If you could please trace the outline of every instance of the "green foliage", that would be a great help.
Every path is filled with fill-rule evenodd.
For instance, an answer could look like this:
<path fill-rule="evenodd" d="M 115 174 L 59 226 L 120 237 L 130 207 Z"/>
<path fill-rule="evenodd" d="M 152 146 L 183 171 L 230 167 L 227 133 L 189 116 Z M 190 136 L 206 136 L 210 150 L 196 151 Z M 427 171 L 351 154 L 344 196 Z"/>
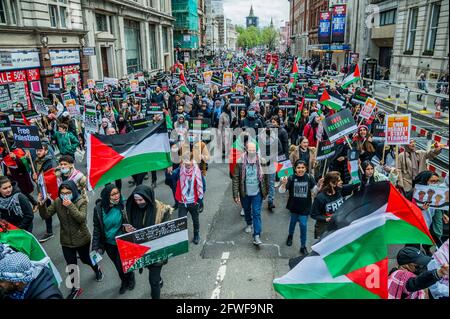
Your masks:
<path fill-rule="evenodd" d="M 262 44 L 262 35 L 260 29 L 259 29 L 255 27 L 251 27 L 246 29 L 242 28 L 241 27 L 238 31 L 238 27 L 237 30 L 239 34 L 238 40 L 237 42 L 239 47 L 245 48 L 247 49 L 256 47 Z"/>
<path fill-rule="evenodd" d="M 266 46 L 271 50 L 274 50 L 276 46 L 278 38 L 278 33 L 274 28 L 270 27 L 266 27 L 261 31 L 262 44 Z"/>

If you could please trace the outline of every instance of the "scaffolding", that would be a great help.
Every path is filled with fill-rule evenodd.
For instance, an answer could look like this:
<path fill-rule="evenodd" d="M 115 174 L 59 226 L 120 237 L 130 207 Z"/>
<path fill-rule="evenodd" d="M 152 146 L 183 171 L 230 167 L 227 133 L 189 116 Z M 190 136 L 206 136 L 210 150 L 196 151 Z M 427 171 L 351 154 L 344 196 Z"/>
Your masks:
<path fill-rule="evenodd" d="M 198 0 L 172 0 L 172 15 L 176 20 L 174 24 L 174 42 L 179 48 L 184 49 L 198 49 L 199 33 L 199 27 L 198 4 Z"/>

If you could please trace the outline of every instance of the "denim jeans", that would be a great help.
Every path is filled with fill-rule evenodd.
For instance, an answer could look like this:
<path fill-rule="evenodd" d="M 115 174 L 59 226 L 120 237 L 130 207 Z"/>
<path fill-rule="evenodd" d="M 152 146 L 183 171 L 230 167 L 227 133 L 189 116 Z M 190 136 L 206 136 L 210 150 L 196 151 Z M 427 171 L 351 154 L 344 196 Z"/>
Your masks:
<path fill-rule="evenodd" d="M 244 210 L 245 214 L 245 218 L 247 225 L 253 225 L 254 232 L 252 236 L 260 235 L 262 227 L 261 214 L 261 210 L 263 199 L 260 191 L 257 195 L 253 196 L 247 196 L 241 199 L 242 206 Z"/>
<path fill-rule="evenodd" d="M 306 247 L 307 231 L 307 229 L 308 215 L 302 215 L 291 213 L 291 215 L 289 227 L 289 235 L 293 235 L 295 231 L 295 229 L 297 222 L 299 222 L 300 228 L 300 239 L 301 247 Z"/>
<path fill-rule="evenodd" d="M 269 203 L 273 203 L 274 202 L 275 188 L 275 175 L 277 174 L 273 173 L 275 174 L 269 174 L 268 177 L 269 190 L 268 195 L 268 201 Z"/>

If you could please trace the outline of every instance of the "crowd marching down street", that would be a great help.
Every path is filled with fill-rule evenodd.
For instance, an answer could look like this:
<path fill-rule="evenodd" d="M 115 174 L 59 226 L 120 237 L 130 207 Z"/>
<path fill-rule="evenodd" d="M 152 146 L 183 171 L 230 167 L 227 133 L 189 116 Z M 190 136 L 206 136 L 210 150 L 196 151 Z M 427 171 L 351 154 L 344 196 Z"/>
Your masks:
<path fill-rule="evenodd" d="M 419 150 L 411 133 L 411 114 L 387 114 L 363 85 L 358 64 L 351 65 L 346 74 L 318 69 L 319 60 L 305 60 L 282 53 L 255 50 L 246 52 L 222 52 L 189 67 L 178 62 L 168 72 L 122 79 L 108 78 L 96 80 L 47 96 L 32 95 L 32 110 L 18 103 L 11 114 L 1 114 L 0 231 L 0 299 L 48 299 L 77 298 L 82 294 L 77 263 L 91 268 L 97 282 L 106 278 L 117 281 L 117 298 L 135 288 L 138 272 L 148 269 L 151 297 L 159 300 L 163 286 L 163 269 L 170 258 L 175 263 L 195 245 L 201 245 L 205 234 L 201 233 L 202 214 L 208 201 L 208 170 L 220 164 L 228 168 L 222 179 L 231 179 L 232 197 L 227 199 L 242 217 L 242 231 L 250 235 L 248 245 L 258 251 L 263 249 L 263 232 L 286 232 L 285 246 L 299 241 L 299 257 L 289 260 L 290 272 L 272 282 L 273 289 L 284 298 L 431 299 L 448 298 L 448 232 L 449 180 L 429 170 L 428 164 L 449 146 L 435 142 L 428 150 Z M 46 246 L 55 235 L 53 225 L 59 219 L 60 254 L 72 271 L 67 275 L 73 279 L 70 296 L 63 296 L 59 286 L 72 282 L 61 276 L 46 251 Z M 264 229 L 262 210 L 274 211 L 276 197 L 286 196 L 285 207 L 290 215 L 289 225 L 279 225 L 279 229 Z M 166 191 L 174 201 L 165 204 L 155 196 L 157 172 L 164 172 Z M 394 269 L 388 269 L 388 245 L 401 245 Z M 99 260 L 110 258 L 117 273 L 106 273 Z M 308 222 L 314 220 L 313 245 L 308 245 Z M 33 233 L 33 225 L 45 223 L 46 234 Z M 93 218 L 88 218 L 88 203 L 94 203 Z M 301 238 L 293 237 L 298 223 Z M 130 196 L 123 195 L 126 188 L 132 189 Z"/>

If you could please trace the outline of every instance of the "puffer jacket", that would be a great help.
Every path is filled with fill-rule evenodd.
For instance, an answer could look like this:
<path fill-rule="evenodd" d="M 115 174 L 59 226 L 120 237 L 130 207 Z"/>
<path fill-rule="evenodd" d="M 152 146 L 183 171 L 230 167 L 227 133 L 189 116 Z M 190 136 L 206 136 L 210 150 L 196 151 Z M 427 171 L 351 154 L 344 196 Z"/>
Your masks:
<path fill-rule="evenodd" d="M 84 246 L 89 243 L 91 239 L 91 235 L 88 229 L 86 221 L 87 219 L 87 202 L 84 196 L 80 196 L 74 203 L 67 207 L 63 206 L 60 198 L 58 197 L 48 208 L 44 205 L 40 206 L 39 209 L 40 216 L 45 219 L 57 214 L 60 221 L 60 242 L 62 246 L 73 248 Z"/>

